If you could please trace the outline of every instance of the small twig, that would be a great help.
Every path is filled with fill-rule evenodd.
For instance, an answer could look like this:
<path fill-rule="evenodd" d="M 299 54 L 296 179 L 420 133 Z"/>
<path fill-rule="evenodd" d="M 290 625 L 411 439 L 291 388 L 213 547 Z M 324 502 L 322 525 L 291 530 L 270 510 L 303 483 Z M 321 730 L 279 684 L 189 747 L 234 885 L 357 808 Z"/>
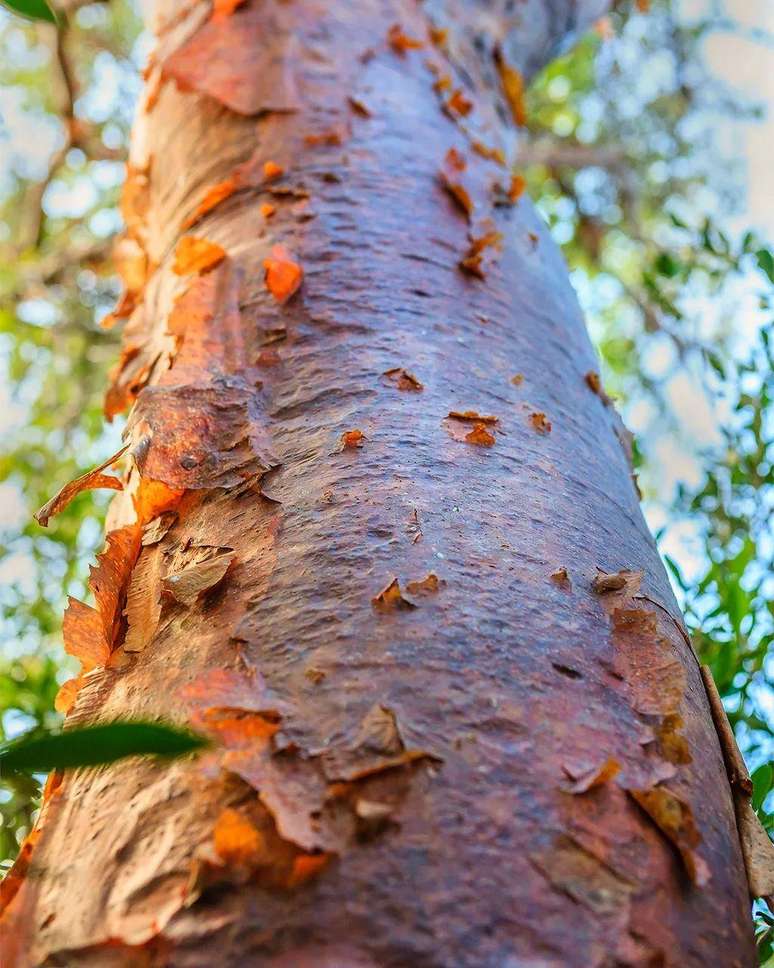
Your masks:
<path fill-rule="evenodd" d="M 74 75 L 67 55 L 66 46 L 69 28 L 65 14 L 60 14 L 62 21 L 60 28 L 54 31 L 54 37 L 52 54 L 59 76 L 57 92 L 60 103 L 59 111 L 64 130 L 64 142 L 60 149 L 56 151 L 50 160 L 47 175 L 40 181 L 28 187 L 24 202 L 26 217 L 21 233 L 21 248 L 40 246 L 44 221 L 42 206 L 43 198 L 57 171 L 64 162 L 69 151 L 73 144 L 74 124 L 74 106 L 76 94 Z"/>
<path fill-rule="evenodd" d="M 3 303 L 6 299 L 13 302 L 32 297 L 38 293 L 43 293 L 47 286 L 61 282 L 66 272 L 96 262 L 102 262 L 109 258 L 112 248 L 112 239 L 108 238 L 72 248 L 60 247 L 46 254 L 29 265 L 21 264 L 18 282 L 12 289 L 3 293 Z M 14 255 L 9 251 L 0 250 L 0 261 L 11 261 Z"/>
<path fill-rule="evenodd" d="M 593 166 L 623 171 L 626 161 L 626 155 L 622 147 L 611 145 L 607 146 L 587 145 L 575 142 L 563 141 L 548 137 L 540 137 L 532 141 L 526 141 L 519 145 L 517 159 L 520 166 L 535 165 L 543 165 L 552 168 L 558 166 L 580 168 Z"/>

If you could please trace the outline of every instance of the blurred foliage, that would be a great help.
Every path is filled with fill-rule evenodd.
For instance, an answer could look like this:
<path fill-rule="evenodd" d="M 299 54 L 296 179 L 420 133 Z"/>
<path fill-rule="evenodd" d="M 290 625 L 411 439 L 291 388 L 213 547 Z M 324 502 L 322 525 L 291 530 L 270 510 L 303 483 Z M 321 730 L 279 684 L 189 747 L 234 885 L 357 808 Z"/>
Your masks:
<path fill-rule="evenodd" d="M 756 912 L 755 922 L 756 938 L 758 948 L 759 962 L 762 968 L 774 968 L 774 917 L 768 909 L 762 906 Z"/>
<path fill-rule="evenodd" d="M 755 806 L 771 830 L 772 595 L 772 306 L 774 260 L 765 240 L 729 229 L 745 191 L 736 159 L 722 155 L 717 130 L 760 114 L 712 76 L 704 61 L 704 45 L 713 32 L 737 29 L 710 3 L 706 17 L 679 17 L 664 1 L 618 5 L 573 51 L 547 68 L 527 92 L 528 121 L 521 161 L 532 195 L 564 250 L 601 359 L 605 382 L 637 432 L 639 470 L 646 514 L 654 527 L 700 656 L 711 667 L 755 777 Z M 106 498 L 85 493 L 43 532 L 30 515 L 62 484 L 115 450 L 119 429 L 104 427 L 100 402 L 116 339 L 97 325 L 118 294 L 109 263 L 109 240 L 119 224 L 116 201 L 144 46 L 132 0 L 73 4 L 60 32 L 0 15 L 1 136 L 8 144 L 10 162 L 0 174 L 0 364 L 9 389 L 0 401 L 0 508 L 0 577 L 6 579 L 0 595 L 0 738 L 51 725 L 56 682 L 68 676 L 59 629 L 66 593 L 83 596 L 88 564 L 99 545 Z M 0 789 L 0 858 L 10 856 L 31 822 L 35 786 Z M 771 917 L 761 904 L 757 918 L 762 959 L 771 957 Z M 690 419 L 694 401 L 708 413 L 712 433 L 700 440 Z"/>
<path fill-rule="evenodd" d="M 529 139 L 525 153 L 531 190 L 566 254 L 602 360 L 606 387 L 622 401 L 624 415 L 648 414 L 638 434 L 637 458 L 646 507 L 666 503 L 668 524 L 656 534 L 662 540 L 677 523 L 688 523 L 695 539 L 689 579 L 671 554 L 663 552 L 701 660 L 711 667 L 743 749 L 753 767 L 771 758 L 771 690 L 774 669 L 769 658 L 774 631 L 774 528 L 772 365 L 774 262 L 769 247 L 751 231 L 733 240 L 725 228 L 745 191 L 734 174 L 736 159 L 725 159 L 713 139 L 724 116 L 755 119 L 760 110 L 733 97 L 703 68 L 702 43 L 718 25 L 716 16 L 688 23 L 676 20 L 665 2 L 641 17 L 620 9 L 565 57 L 549 66 L 528 92 Z M 713 446 L 702 447 L 681 424 L 670 385 L 675 376 L 690 376 L 715 424 Z M 691 455 L 699 474 L 664 493 L 662 478 L 671 476 L 658 449 L 666 438 L 675 442 L 672 450 Z M 773 817 L 760 806 L 769 826 Z"/>
<path fill-rule="evenodd" d="M 61 620 L 68 593 L 85 598 L 88 567 L 100 545 L 107 497 L 103 492 L 83 494 L 44 532 L 31 517 L 58 487 L 113 453 L 121 427 L 105 427 L 101 406 L 107 371 L 116 357 L 117 336 L 100 329 L 99 320 L 113 305 L 119 289 L 108 260 L 112 236 L 121 225 L 116 206 L 123 176 L 123 158 L 137 93 L 142 56 L 136 45 L 140 23 L 131 1 L 76 5 L 74 14 L 60 17 L 60 31 L 49 25 L 33 25 L 0 11 L 0 136 L 3 146 L 0 174 L 0 742 L 29 729 L 36 735 L 57 725 L 61 718 L 52 709 L 58 684 L 75 671 L 61 647 Z M 12 857 L 31 822 L 39 785 L 34 779 L 4 777 L 0 795 L 0 860 Z"/>
<path fill-rule="evenodd" d="M 682 593 L 685 618 L 702 660 L 710 666 L 742 746 L 748 753 L 770 742 L 770 726 L 758 705 L 759 691 L 774 686 L 774 670 L 768 662 L 774 637 L 774 600 L 771 593 L 774 564 L 771 523 L 774 518 L 772 395 L 774 391 L 774 327 L 771 323 L 761 331 L 760 343 L 748 359 L 717 374 L 718 391 L 730 398 L 732 416 L 721 429 L 723 443 L 720 455 L 707 454 L 707 471 L 702 488 L 694 491 L 679 487 L 674 511 L 701 523 L 706 555 L 698 581 L 688 582 L 671 556 L 664 558 Z M 760 808 L 772 785 L 772 769 L 765 761 L 757 772 L 756 807 Z M 774 814 L 765 813 L 767 826 L 774 826 Z"/>

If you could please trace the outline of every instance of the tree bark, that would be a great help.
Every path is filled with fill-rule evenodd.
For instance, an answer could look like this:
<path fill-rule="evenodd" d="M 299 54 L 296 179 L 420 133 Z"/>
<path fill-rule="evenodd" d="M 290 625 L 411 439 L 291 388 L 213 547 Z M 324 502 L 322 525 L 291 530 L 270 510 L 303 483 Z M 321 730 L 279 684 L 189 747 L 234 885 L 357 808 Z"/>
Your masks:
<path fill-rule="evenodd" d="M 470 968 L 753 965 L 748 893 L 729 783 L 697 662 L 637 500 L 622 427 L 595 374 L 597 366 L 561 256 L 509 170 L 522 111 L 518 85 L 601 11 L 599 2 L 544 0 L 524 5 L 365 0 L 177 4 L 166 0 L 157 12 L 158 44 L 132 146 L 119 260 L 126 282 L 124 351 L 107 400 L 110 415 L 133 403 L 126 435 L 132 461 L 110 514 L 108 545 L 93 578 L 97 609 L 72 603 L 65 620 L 66 647 L 83 660 L 84 674 L 62 691 L 69 724 L 128 717 L 173 719 L 210 734 L 215 745 L 199 758 L 167 763 L 139 759 L 50 779 L 39 823 L 6 885 L 5 964 Z"/>

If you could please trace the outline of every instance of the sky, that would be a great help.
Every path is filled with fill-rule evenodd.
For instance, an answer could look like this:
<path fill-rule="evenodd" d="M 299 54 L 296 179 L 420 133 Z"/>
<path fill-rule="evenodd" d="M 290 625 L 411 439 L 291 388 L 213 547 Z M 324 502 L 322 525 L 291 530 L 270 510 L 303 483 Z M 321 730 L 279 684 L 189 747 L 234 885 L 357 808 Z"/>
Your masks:
<path fill-rule="evenodd" d="M 718 130 L 721 147 L 740 166 L 745 191 L 736 214 L 729 220 L 731 229 L 740 232 L 752 228 L 774 243 L 774 169 L 771 158 L 774 147 L 774 0 L 681 0 L 676 5 L 685 20 L 692 20 L 712 12 L 717 16 L 725 16 L 733 27 L 711 33 L 705 41 L 703 53 L 713 73 L 732 89 L 762 108 L 764 116 L 758 121 L 741 120 L 736 122 L 724 115 Z M 710 446 L 718 441 L 718 423 L 724 416 L 708 398 L 688 372 L 682 370 L 675 373 L 667 389 L 667 396 L 676 416 L 699 445 Z M 656 456 L 664 469 L 661 478 L 665 493 L 679 481 L 694 483 L 698 469 L 692 455 L 684 450 L 676 439 L 664 439 L 656 444 Z M 757 314 L 745 313 L 745 300 L 756 299 L 757 286 L 742 280 L 739 285 L 740 300 L 734 323 L 739 330 L 738 353 L 755 341 L 757 333 L 749 323 Z M 665 341 L 660 359 L 658 344 L 654 347 L 651 359 L 643 360 L 643 365 L 655 371 L 669 366 L 669 355 L 673 347 Z M 633 409 L 625 416 L 634 433 L 647 424 L 648 416 Z M 648 508 L 649 523 L 654 530 L 664 523 L 663 509 Z M 715 307 L 708 305 L 697 309 L 711 315 Z M 675 547 L 671 551 L 683 558 L 686 552 Z"/>
<path fill-rule="evenodd" d="M 774 4 L 771 0 L 726 0 L 725 4 L 710 3 L 687 0 L 685 7 L 721 7 L 742 27 L 740 31 L 720 33 L 708 39 L 705 46 L 705 54 L 713 71 L 735 89 L 768 107 L 768 116 L 757 124 L 726 122 L 725 140 L 740 154 L 740 163 L 746 165 L 747 185 L 747 203 L 737 220 L 739 226 L 754 224 L 770 239 L 774 239 L 774 177 L 772 163 L 774 144 Z M 768 42 L 762 39 L 767 34 Z"/>

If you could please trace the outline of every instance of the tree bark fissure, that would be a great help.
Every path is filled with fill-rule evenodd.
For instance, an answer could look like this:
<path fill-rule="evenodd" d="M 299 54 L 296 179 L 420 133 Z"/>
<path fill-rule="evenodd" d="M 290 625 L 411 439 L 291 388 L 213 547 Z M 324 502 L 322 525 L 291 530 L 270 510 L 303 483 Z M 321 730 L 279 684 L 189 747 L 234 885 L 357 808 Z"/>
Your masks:
<path fill-rule="evenodd" d="M 537 214 L 510 179 L 519 78 L 529 76 L 604 5 L 530 0 L 518 21 L 507 4 L 253 0 L 180 8 L 159 3 L 162 29 L 132 147 L 124 211 L 135 263 L 128 269 L 123 350 L 106 403 L 111 415 L 133 405 L 127 429 L 132 465 L 108 516 L 113 542 L 95 573 L 96 614 L 73 613 L 77 645 L 93 622 L 106 649 L 83 656 L 84 672 L 66 691 L 70 722 L 170 716 L 213 736 L 215 748 L 196 759 L 165 764 L 142 760 L 73 773 L 50 785 L 34 839 L 11 879 L 3 922 L 9 964 L 335 966 L 343 968 L 754 964 L 747 891 L 731 792 L 699 669 L 638 503 L 617 415 L 592 378 L 597 365 L 563 261 Z M 178 245 L 184 235 L 207 241 L 191 263 Z"/>

